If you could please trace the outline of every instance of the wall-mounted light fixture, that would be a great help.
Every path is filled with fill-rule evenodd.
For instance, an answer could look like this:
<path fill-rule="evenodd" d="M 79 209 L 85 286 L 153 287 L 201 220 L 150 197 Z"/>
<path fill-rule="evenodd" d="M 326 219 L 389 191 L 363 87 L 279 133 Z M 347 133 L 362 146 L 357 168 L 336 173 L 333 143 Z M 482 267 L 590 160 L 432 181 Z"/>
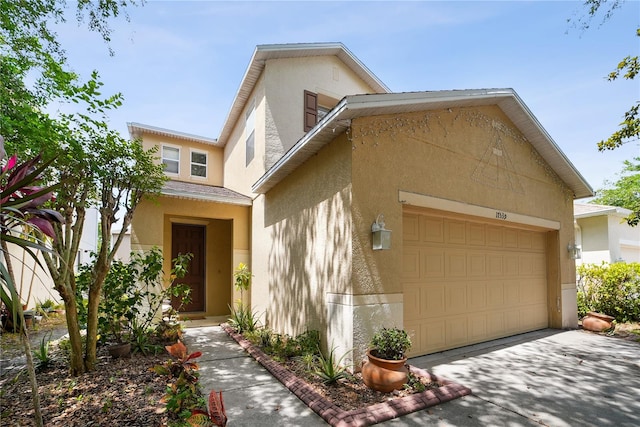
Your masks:
<path fill-rule="evenodd" d="M 570 243 L 567 247 L 568 253 L 569 251 L 570 258 L 574 260 L 582 258 L 581 257 L 581 246 L 579 245 L 572 244 Z"/>
<path fill-rule="evenodd" d="M 376 219 L 372 226 L 372 230 L 373 250 L 391 249 L 391 230 L 385 229 L 384 217 L 383 214 L 379 214 Z"/>

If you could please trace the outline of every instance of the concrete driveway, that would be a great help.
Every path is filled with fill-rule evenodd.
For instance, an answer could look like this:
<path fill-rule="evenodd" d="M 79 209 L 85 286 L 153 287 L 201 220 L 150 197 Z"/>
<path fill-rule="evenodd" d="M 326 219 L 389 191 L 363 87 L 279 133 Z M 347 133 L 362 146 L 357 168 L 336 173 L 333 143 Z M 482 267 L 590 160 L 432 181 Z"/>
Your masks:
<path fill-rule="evenodd" d="M 482 344 L 411 359 L 408 363 L 471 388 L 474 394 L 380 424 L 384 426 L 540 426 L 640 426 L 640 344 L 578 331 L 543 330 Z M 202 385 L 205 392 L 211 389 L 223 390 L 230 426 L 322 426 L 326 423 L 298 399 L 248 355 L 218 327 L 188 328 L 185 341 L 191 351 L 204 351 L 200 360 Z"/>
<path fill-rule="evenodd" d="M 535 425 L 558 426 L 640 426 L 640 344 L 581 331 L 544 330 L 468 347 L 411 359 L 411 364 L 452 380 L 472 389 L 473 394 L 432 408 L 381 424 L 391 426 L 422 426 L 427 424 L 441 426 L 526 426 Z"/>

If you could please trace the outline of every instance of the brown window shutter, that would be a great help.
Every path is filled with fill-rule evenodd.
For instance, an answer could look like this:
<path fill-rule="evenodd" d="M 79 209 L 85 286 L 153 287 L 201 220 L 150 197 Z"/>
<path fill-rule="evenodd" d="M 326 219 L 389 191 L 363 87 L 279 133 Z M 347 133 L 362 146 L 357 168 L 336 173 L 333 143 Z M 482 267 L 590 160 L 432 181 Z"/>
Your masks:
<path fill-rule="evenodd" d="M 312 129 L 316 125 L 317 121 L 317 94 L 309 91 L 304 90 L 304 131 L 306 132 Z"/>

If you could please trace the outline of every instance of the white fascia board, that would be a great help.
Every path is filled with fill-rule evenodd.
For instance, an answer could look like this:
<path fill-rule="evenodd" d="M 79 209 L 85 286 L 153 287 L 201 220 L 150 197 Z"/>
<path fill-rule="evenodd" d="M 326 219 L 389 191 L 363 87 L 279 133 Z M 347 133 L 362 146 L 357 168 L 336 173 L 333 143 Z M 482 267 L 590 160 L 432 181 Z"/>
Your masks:
<path fill-rule="evenodd" d="M 163 196 L 172 197 L 183 199 L 187 199 L 198 200 L 222 203 L 235 205 L 246 206 L 251 206 L 253 201 L 249 200 L 242 200 L 234 198 L 229 198 L 222 196 L 217 196 L 205 195 L 174 190 L 168 189 L 164 189 L 160 192 Z"/>
<path fill-rule="evenodd" d="M 163 136 L 167 136 L 190 141 L 203 143 L 210 145 L 217 145 L 218 143 L 217 139 L 192 134 L 144 124 L 132 122 L 128 122 L 127 125 L 129 133 L 132 138 L 137 138 L 140 133 L 148 133 Z"/>

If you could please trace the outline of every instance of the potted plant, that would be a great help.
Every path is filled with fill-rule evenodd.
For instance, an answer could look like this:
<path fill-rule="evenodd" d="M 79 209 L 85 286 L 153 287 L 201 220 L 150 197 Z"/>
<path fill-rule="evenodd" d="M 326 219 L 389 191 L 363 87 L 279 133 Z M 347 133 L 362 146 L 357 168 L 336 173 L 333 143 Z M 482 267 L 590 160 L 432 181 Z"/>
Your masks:
<path fill-rule="evenodd" d="M 390 392 L 394 390 L 402 388 L 408 379 L 408 370 L 406 366 L 406 352 L 411 346 L 411 341 L 406 331 L 398 328 L 384 328 L 373 336 L 369 350 L 367 352 L 368 361 L 362 366 L 362 374 L 364 383 L 371 389 L 383 392 Z"/>

